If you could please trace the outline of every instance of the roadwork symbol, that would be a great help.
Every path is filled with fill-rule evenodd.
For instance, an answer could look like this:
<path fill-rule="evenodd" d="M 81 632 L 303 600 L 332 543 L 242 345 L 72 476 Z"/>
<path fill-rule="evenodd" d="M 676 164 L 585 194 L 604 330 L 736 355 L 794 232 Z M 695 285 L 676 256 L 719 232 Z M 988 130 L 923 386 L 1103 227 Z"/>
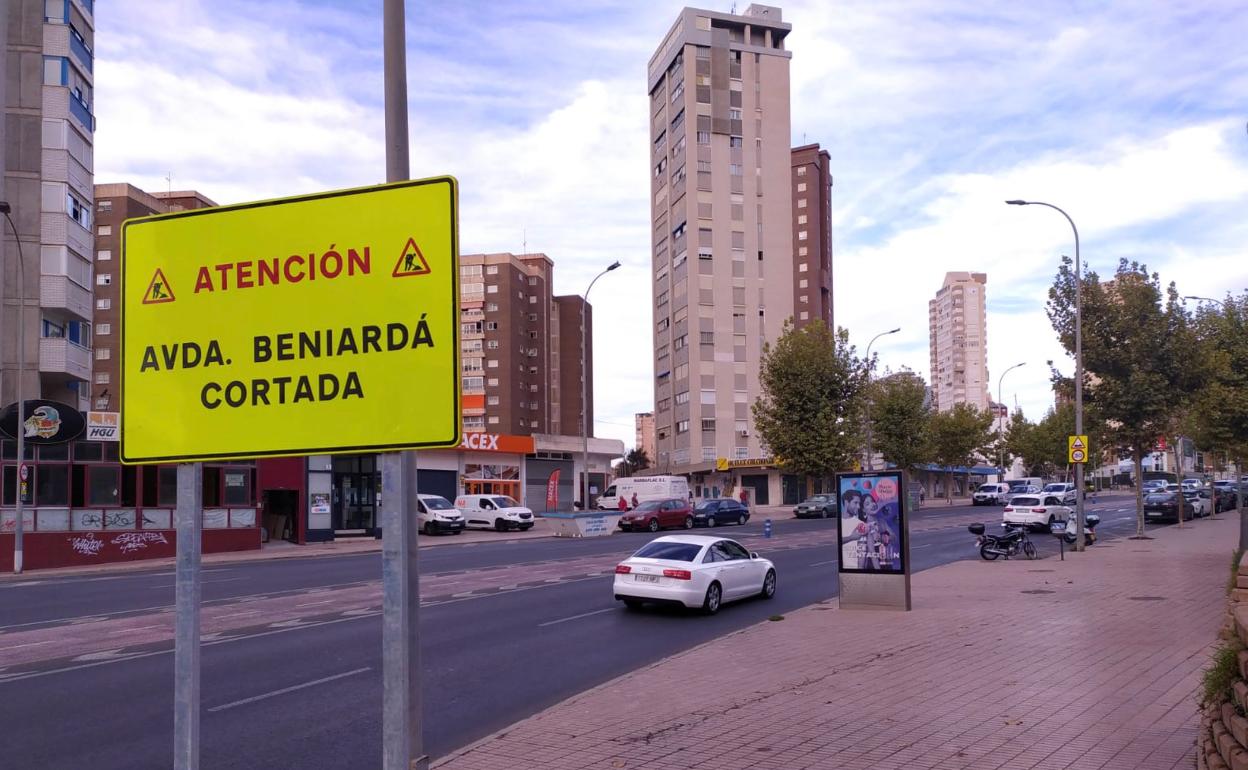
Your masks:
<path fill-rule="evenodd" d="M 161 304 L 175 301 L 175 297 L 167 279 L 160 268 L 157 268 L 155 273 L 144 294 L 142 304 Z"/>
<path fill-rule="evenodd" d="M 392 274 L 392 277 L 402 277 L 429 274 L 431 270 L 427 261 L 413 238 L 409 238 Z"/>

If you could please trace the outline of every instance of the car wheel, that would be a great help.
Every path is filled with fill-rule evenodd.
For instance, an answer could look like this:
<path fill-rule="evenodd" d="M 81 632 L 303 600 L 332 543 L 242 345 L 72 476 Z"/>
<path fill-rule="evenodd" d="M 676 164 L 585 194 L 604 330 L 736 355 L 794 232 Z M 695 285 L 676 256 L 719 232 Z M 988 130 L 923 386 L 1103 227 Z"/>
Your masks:
<path fill-rule="evenodd" d="M 821 510 L 820 514 L 820 518 L 825 518 L 825 520 L 828 516 L 828 512 L 826 508 L 825 508 Z"/>
<path fill-rule="evenodd" d="M 760 595 L 763 600 L 770 600 L 775 596 L 777 579 L 775 570 L 768 570 L 766 575 L 764 581 Z"/>
<path fill-rule="evenodd" d="M 506 522 L 500 518 L 495 520 L 494 526 L 497 532 L 502 532 L 506 531 L 507 527 Z"/>
<path fill-rule="evenodd" d="M 737 523 L 739 526 L 743 526 L 746 524 L 748 517 L 744 514 L 740 514 L 737 519 Z"/>
<path fill-rule="evenodd" d="M 625 606 L 629 610 L 636 611 L 641 609 L 643 607 L 643 603 L 640 599 L 626 598 L 622 600 Z"/>
<path fill-rule="evenodd" d="M 717 519 L 715 514 L 713 513 L 707 515 L 707 527 L 713 527 L 717 526 Z"/>
<path fill-rule="evenodd" d="M 694 520 L 693 520 L 692 516 L 687 516 L 684 521 L 684 528 L 688 530 L 693 528 L 694 524 Z"/>
<path fill-rule="evenodd" d="M 707 590 L 702 608 L 703 613 L 707 615 L 714 615 L 719 611 L 722 599 L 722 591 L 719 582 L 712 582 Z"/>
<path fill-rule="evenodd" d="M 427 522 L 424 528 L 424 534 L 431 536 L 436 535 L 436 530 L 434 525 L 432 521 Z"/>
<path fill-rule="evenodd" d="M 649 531 L 653 533 L 659 531 L 660 527 L 657 519 L 651 519 L 648 525 Z"/>

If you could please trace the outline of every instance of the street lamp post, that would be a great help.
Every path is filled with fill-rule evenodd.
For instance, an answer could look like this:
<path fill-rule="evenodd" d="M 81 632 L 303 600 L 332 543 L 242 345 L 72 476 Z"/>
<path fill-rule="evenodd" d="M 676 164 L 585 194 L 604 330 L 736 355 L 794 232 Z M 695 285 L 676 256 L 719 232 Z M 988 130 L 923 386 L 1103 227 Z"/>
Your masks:
<path fill-rule="evenodd" d="M 1014 369 L 1023 366 L 1027 362 L 1021 362 L 1010 367 L 1003 371 L 999 378 L 998 395 L 998 408 L 999 412 L 998 425 L 998 435 L 999 461 L 1001 469 L 1001 480 L 1004 481 L 1004 475 L 1005 471 L 1004 462 L 1004 448 L 1002 444 L 1003 424 L 1003 419 L 1004 415 L 1000 414 L 1003 404 L 1002 386 L 1005 375 Z"/>
<path fill-rule="evenodd" d="M 588 386 L 589 372 L 587 358 L 587 313 L 589 294 L 597 280 L 607 273 L 620 267 L 620 261 L 615 261 L 601 272 L 591 281 L 585 293 L 582 305 L 581 344 L 581 359 L 582 397 L 581 410 L 583 441 L 582 463 L 583 473 L 582 493 L 581 498 L 583 511 L 589 511 L 589 476 L 588 453 L 588 439 L 590 430 L 588 420 Z"/>
<path fill-rule="evenodd" d="M 867 471 L 873 470 L 872 429 L 871 422 L 871 373 L 872 369 L 870 355 L 871 348 L 875 341 L 881 337 L 899 332 L 900 327 L 877 334 L 870 341 L 867 347 L 865 356 L 868 366 L 867 395 L 866 404 L 866 439 Z"/>
<path fill-rule="evenodd" d="M 1055 205 L 1038 201 L 1008 200 L 1007 205 L 1041 205 L 1057 211 L 1066 218 L 1073 231 L 1075 246 L 1075 304 L 1076 308 L 1075 323 L 1075 363 L 1076 367 L 1075 382 L 1075 435 L 1083 435 L 1083 372 L 1082 349 L 1082 277 L 1079 238 L 1077 227 L 1070 216 L 1062 209 Z M 1076 463 L 1076 483 L 1077 487 L 1076 506 L 1077 511 L 1076 550 L 1083 551 L 1085 547 L 1084 463 Z"/>
<path fill-rule="evenodd" d="M 24 417 L 25 419 L 23 384 L 26 342 L 25 335 L 25 280 L 24 261 L 19 234 L 11 217 L 11 206 L 8 202 L 0 201 L 0 211 L 5 217 L 13 233 L 17 246 L 19 266 L 17 279 L 19 300 L 18 317 L 18 334 L 17 383 L 16 390 L 17 412 L 16 436 L 18 465 L 18 472 L 16 480 L 16 514 L 14 548 L 14 574 L 21 574 L 23 570 L 24 550 L 23 497 L 21 468 L 25 467 Z"/>
<path fill-rule="evenodd" d="M 1240 518 L 1239 547 L 1241 551 L 1248 550 L 1248 506 L 1245 506 L 1245 470 L 1237 463 L 1236 471 L 1237 481 L 1237 493 L 1236 500 Z M 1228 314 L 1228 320 L 1231 307 L 1230 302 L 1208 297 L 1188 295 L 1183 298 L 1204 302 L 1213 302 L 1221 305 Z"/>

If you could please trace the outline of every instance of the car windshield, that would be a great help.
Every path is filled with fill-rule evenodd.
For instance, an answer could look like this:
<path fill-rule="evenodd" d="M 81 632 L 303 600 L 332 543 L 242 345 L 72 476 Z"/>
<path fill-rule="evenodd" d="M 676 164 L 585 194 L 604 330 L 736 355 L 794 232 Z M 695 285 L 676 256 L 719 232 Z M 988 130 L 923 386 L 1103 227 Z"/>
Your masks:
<path fill-rule="evenodd" d="M 646 558 L 688 562 L 693 562 L 703 547 L 694 544 L 668 541 L 654 541 L 644 546 L 633 555 L 637 558 Z"/>
<path fill-rule="evenodd" d="M 513 499 L 507 496 L 495 496 L 488 499 L 497 506 L 501 508 L 519 507 L 518 503 Z"/>
<path fill-rule="evenodd" d="M 1042 491 L 1047 492 L 1060 492 L 1065 490 L 1065 483 L 1054 483 L 1052 484 L 1046 485 Z"/>
<path fill-rule="evenodd" d="M 699 503 L 698 503 L 694 510 L 698 512 L 706 512 L 713 509 L 717 506 L 717 503 L 713 501 L 704 501 Z"/>
<path fill-rule="evenodd" d="M 812 503 L 825 503 L 829 501 L 829 497 L 826 495 L 815 495 L 811 497 L 805 502 Z"/>
<path fill-rule="evenodd" d="M 997 484 L 984 484 L 979 487 L 978 491 L 983 492 L 997 492 Z"/>
<path fill-rule="evenodd" d="M 1017 481 L 1009 482 L 1009 486 L 1011 490 L 1024 489 L 1029 485 L 1025 482 Z"/>
<path fill-rule="evenodd" d="M 637 506 L 636 511 L 643 512 L 656 511 L 660 509 L 660 501 L 646 501 Z"/>
<path fill-rule="evenodd" d="M 426 508 L 432 510 L 445 510 L 450 509 L 453 507 L 449 501 L 441 497 L 429 497 L 425 498 L 421 498 L 421 501 Z"/>
<path fill-rule="evenodd" d="M 1017 506 L 1038 506 L 1041 504 L 1039 498 L 1030 496 L 1015 496 L 1011 502 L 1012 505 Z"/>

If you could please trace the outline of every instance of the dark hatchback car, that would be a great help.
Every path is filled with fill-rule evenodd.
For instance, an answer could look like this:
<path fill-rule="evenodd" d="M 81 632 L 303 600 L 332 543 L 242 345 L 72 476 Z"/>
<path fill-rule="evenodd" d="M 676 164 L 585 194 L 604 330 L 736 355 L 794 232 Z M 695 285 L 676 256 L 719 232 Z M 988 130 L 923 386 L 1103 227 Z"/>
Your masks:
<path fill-rule="evenodd" d="M 1215 512 L 1220 512 L 1235 509 L 1238 505 L 1238 486 L 1237 482 L 1229 480 L 1214 481 L 1212 485 L 1215 496 Z"/>
<path fill-rule="evenodd" d="M 736 500 L 725 498 L 702 500 L 693 510 L 695 524 L 712 527 L 722 524 L 737 524 L 744 525 L 750 518 L 749 512 L 745 505 Z"/>
<path fill-rule="evenodd" d="M 1177 489 L 1171 489 L 1163 492 L 1154 492 L 1147 495 L 1144 500 L 1144 513 L 1146 520 L 1152 520 L 1179 521 L 1177 501 L 1180 493 Z M 1192 495 L 1186 495 L 1184 506 L 1184 519 L 1189 520 L 1197 518 L 1195 509 L 1191 499 Z"/>
<path fill-rule="evenodd" d="M 826 494 L 816 494 L 796 506 L 794 510 L 794 516 L 798 518 L 834 518 L 837 513 L 837 499 L 834 495 Z"/>

